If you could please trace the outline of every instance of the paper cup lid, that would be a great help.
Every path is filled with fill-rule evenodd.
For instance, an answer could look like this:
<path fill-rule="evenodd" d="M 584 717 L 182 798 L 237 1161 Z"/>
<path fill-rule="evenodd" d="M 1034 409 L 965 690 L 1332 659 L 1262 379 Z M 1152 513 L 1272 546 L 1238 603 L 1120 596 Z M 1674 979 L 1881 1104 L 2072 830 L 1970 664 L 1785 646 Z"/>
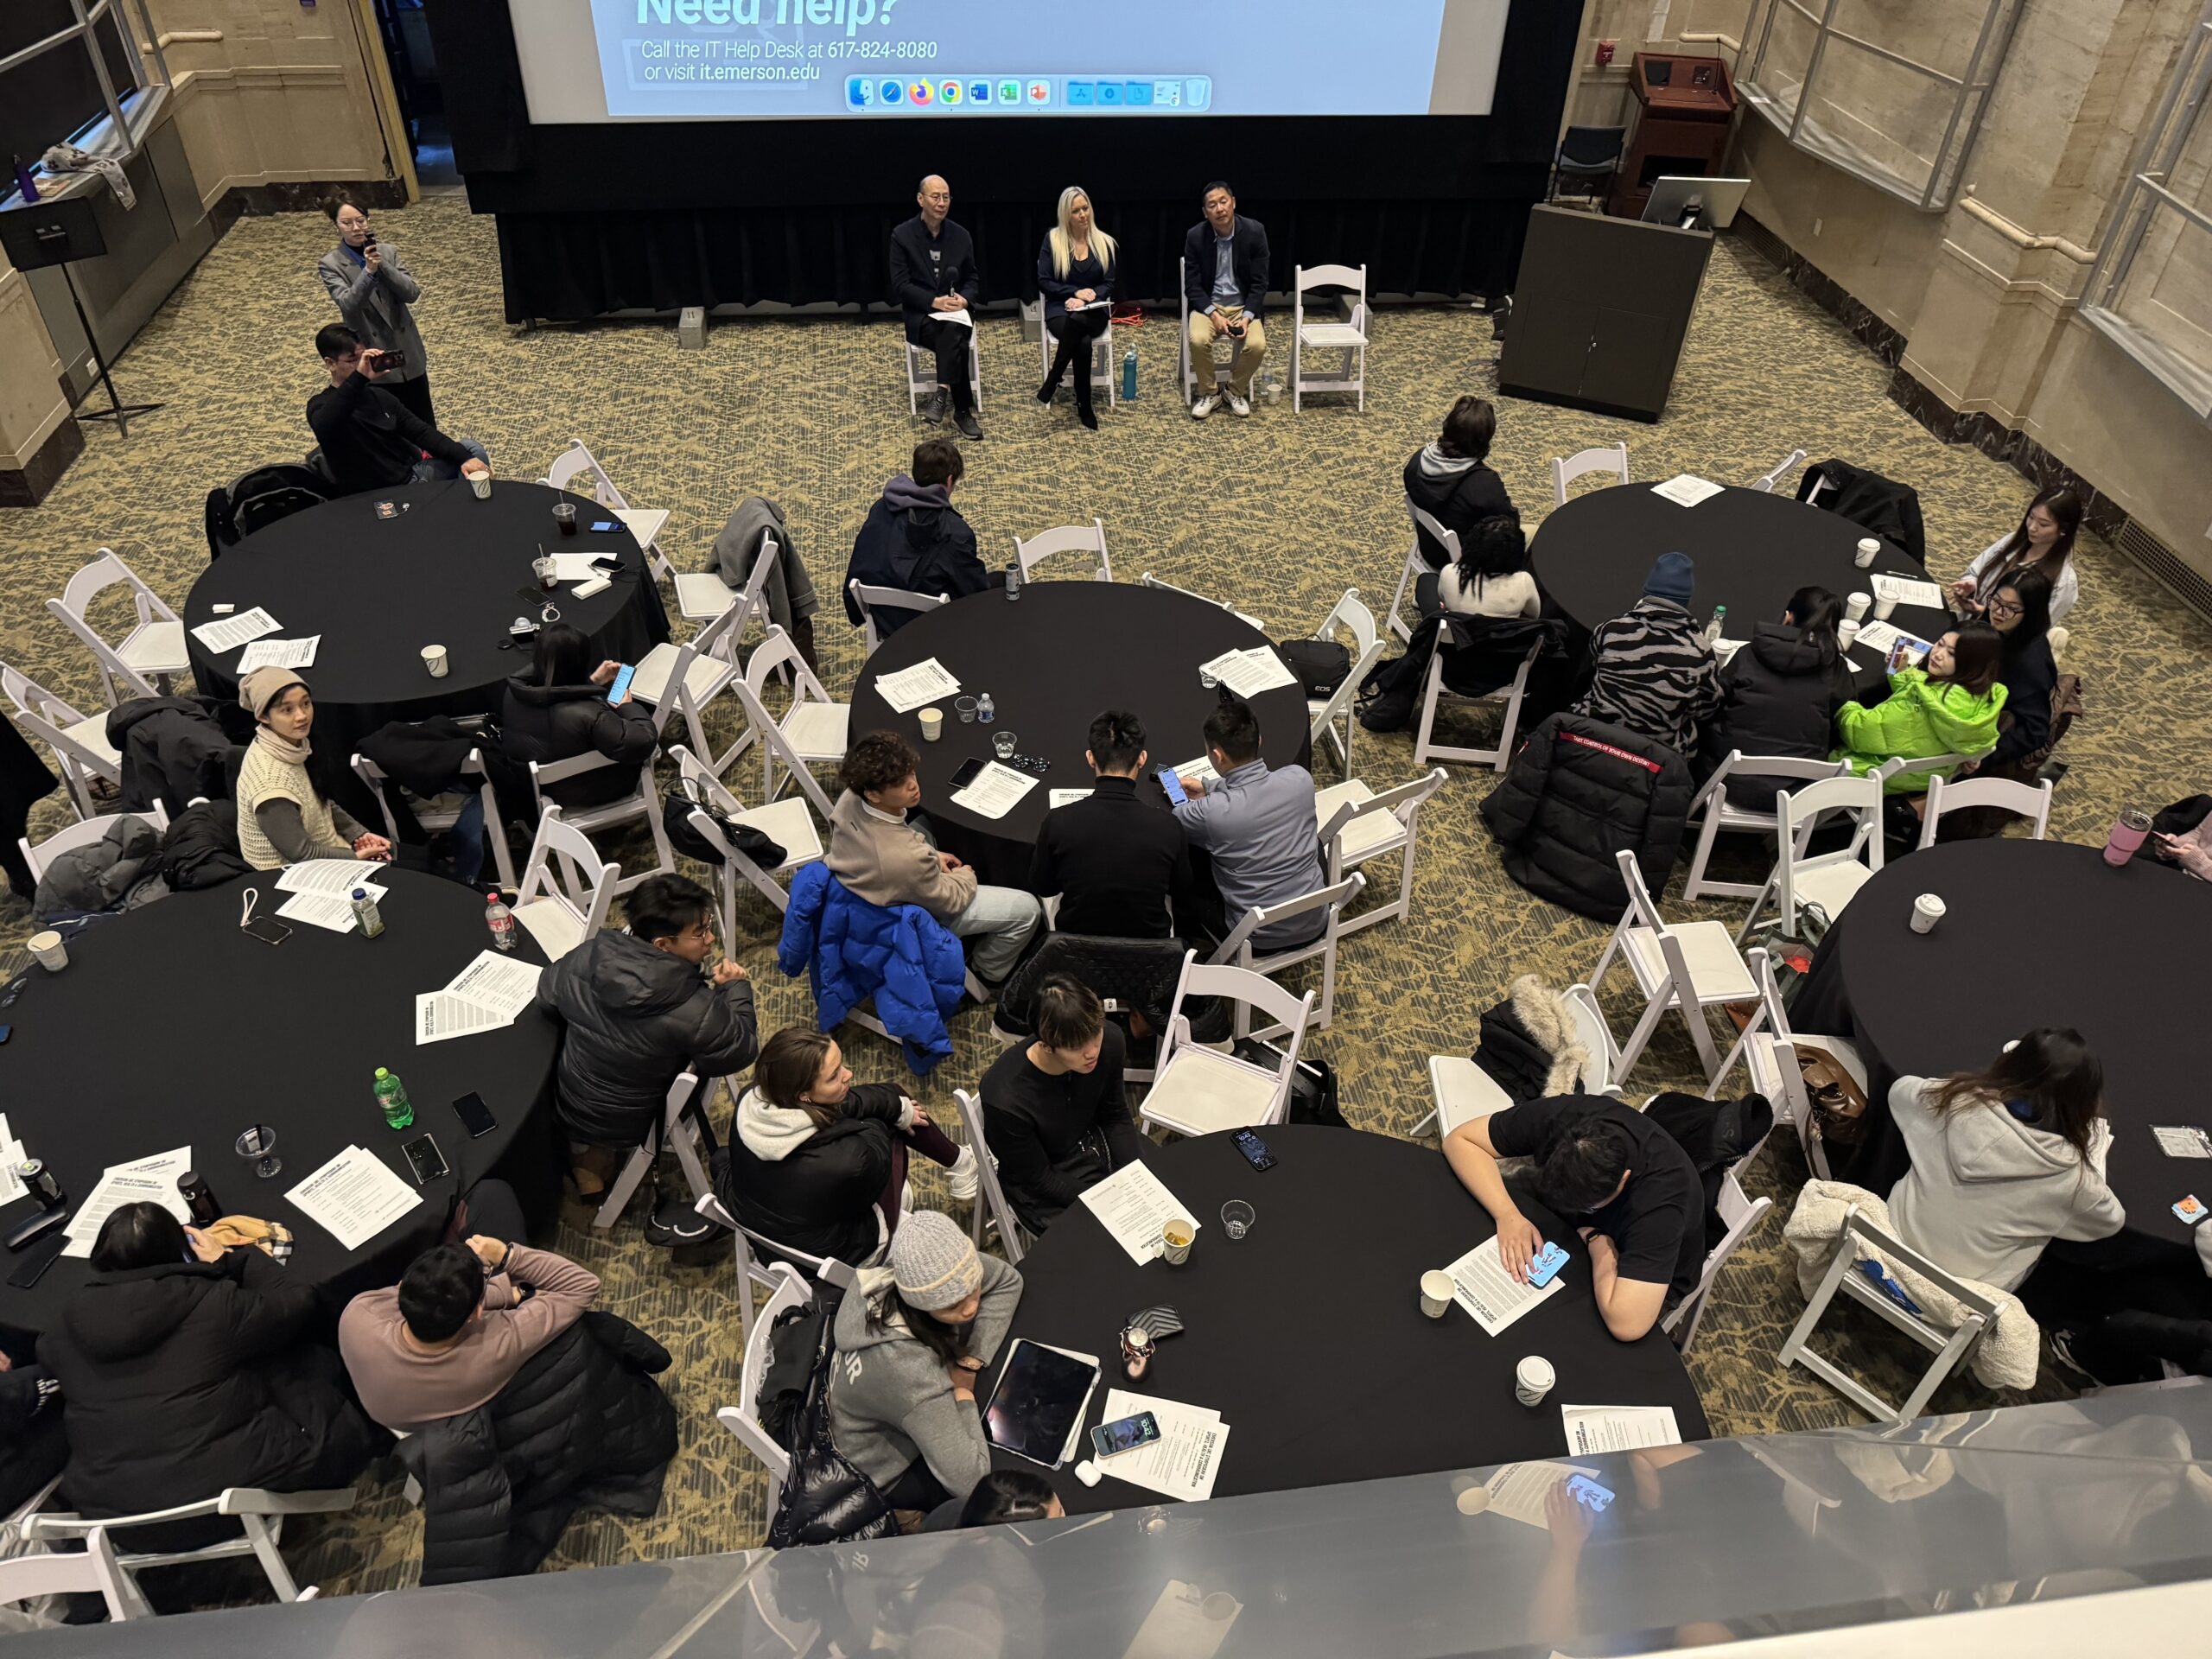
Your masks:
<path fill-rule="evenodd" d="M 1916 907 L 1924 912 L 1941 914 L 1946 906 L 1941 898 L 1931 893 L 1923 893 L 1916 898 Z"/>
<path fill-rule="evenodd" d="M 1549 1361 L 1537 1355 L 1522 1357 L 1516 1367 L 1516 1380 L 1533 1384 L 1540 1382 L 1548 1386 L 1554 1378 L 1554 1369 Z"/>

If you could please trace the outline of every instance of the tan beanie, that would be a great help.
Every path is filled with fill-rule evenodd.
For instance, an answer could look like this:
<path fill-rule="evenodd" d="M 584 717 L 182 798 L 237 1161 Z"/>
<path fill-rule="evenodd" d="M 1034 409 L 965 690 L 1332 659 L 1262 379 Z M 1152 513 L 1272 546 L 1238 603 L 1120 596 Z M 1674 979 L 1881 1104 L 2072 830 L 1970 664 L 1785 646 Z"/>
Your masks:
<path fill-rule="evenodd" d="M 241 678 L 238 701 L 240 705 L 258 721 L 266 709 L 291 686 L 306 684 L 301 675 L 288 668 L 265 665 L 248 672 Z"/>

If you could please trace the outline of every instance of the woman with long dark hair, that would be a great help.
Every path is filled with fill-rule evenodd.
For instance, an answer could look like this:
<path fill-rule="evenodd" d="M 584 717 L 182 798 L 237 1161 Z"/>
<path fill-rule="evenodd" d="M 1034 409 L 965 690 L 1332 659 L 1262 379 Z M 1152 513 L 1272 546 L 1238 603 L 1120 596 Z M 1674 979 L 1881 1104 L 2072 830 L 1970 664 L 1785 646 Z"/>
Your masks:
<path fill-rule="evenodd" d="M 2126 1211 L 2105 1180 L 2104 1164 L 2112 1134 L 2101 1110 L 2104 1076 L 2101 1061 L 2075 1029 L 2041 1027 L 2027 1033 L 1983 1070 L 1937 1079 L 1901 1077 L 1890 1091 L 1889 1107 L 1911 1156 L 1912 1168 L 1889 1193 L 1890 1215 L 1902 1239 L 1951 1272 L 2004 1291 L 2017 1289 L 2052 1239 L 2086 1242 L 2110 1236 L 2124 1224 Z"/>
<path fill-rule="evenodd" d="M 1445 418 L 1440 435 L 1408 461 L 1402 474 L 1408 499 L 1465 540 L 1475 526 L 1484 519 L 1501 515 L 1518 517 L 1498 474 L 1486 464 L 1497 427 L 1496 411 L 1489 400 L 1471 394 L 1459 398 Z M 1423 556 L 1432 569 L 1442 569 L 1450 559 L 1446 548 L 1425 529 L 1417 528 L 1416 536 Z"/>
<path fill-rule="evenodd" d="M 518 765 L 550 764 L 595 752 L 618 764 L 544 786 L 545 796 L 565 807 L 582 808 L 607 804 L 632 791 L 638 784 L 635 769 L 654 753 L 658 741 L 650 709 L 625 695 L 620 704 L 609 705 L 607 690 L 621 667 L 611 659 L 592 665 L 588 639 L 571 625 L 556 622 L 540 628 L 530 671 L 508 679 L 503 702 L 502 750 Z"/>
<path fill-rule="evenodd" d="M 1533 575 L 1527 569 L 1526 541 L 1516 516 L 1509 513 L 1484 518 L 1462 538 L 1459 561 L 1439 574 L 1438 599 L 1445 610 L 1462 614 L 1499 618 L 1535 617 L 1541 613 L 1541 594 Z"/>
<path fill-rule="evenodd" d="M 1993 776 L 2023 776 L 2050 744 L 2052 699 L 2058 675 L 2049 642 L 2053 586 L 2041 570 L 2030 566 L 2006 577 L 1991 591 L 1985 615 L 2003 639 L 1998 680 L 2006 690 L 1998 746 L 1978 769 Z"/>
<path fill-rule="evenodd" d="M 1839 644 L 1837 628 L 1843 613 L 1842 601 L 1831 591 L 1815 585 L 1793 593 L 1780 621 L 1757 623 L 1750 639 L 1721 671 L 1722 707 L 1701 728 L 1700 776 L 1708 777 L 1732 750 L 1744 755 L 1820 760 L 1829 753 L 1837 714 L 1851 694 L 1850 669 Z M 1729 801 L 1749 810 L 1772 811 L 1781 785 L 1770 778 L 1732 776 L 1726 787 Z"/>
<path fill-rule="evenodd" d="M 2050 618 L 2054 624 L 2062 620 L 2078 599 L 2078 579 L 2069 558 L 2083 514 L 2082 502 L 2069 487 L 2056 486 L 2040 493 L 2031 504 L 2018 528 L 1982 551 L 1950 589 L 1956 602 L 1971 613 L 1981 614 L 1999 583 L 2009 575 L 2031 567 L 2038 569 L 2053 584 Z"/>
<path fill-rule="evenodd" d="M 1891 675 L 1890 697 L 1869 709 L 1854 700 L 1843 703 L 1835 721 L 1841 746 L 1832 757 L 1849 760 L 1853 773 L 1863 776 L 1890 759 L 1923 760 L 1954 753 L 1974 756 L 1993 748 L 1999 735 L 1999 712 L 2005 706 L 2006 692 L 1998 677 L 2002 660 L 2002 636 L 1986 622 L 1970 622 L 1941 637 L 1932 648 L 1925 667 L 1909 667 Z M 1916 793 L 1925 790 L 1929 774 L 1901 773 L 1886 786 L 1895 793 Z"/>

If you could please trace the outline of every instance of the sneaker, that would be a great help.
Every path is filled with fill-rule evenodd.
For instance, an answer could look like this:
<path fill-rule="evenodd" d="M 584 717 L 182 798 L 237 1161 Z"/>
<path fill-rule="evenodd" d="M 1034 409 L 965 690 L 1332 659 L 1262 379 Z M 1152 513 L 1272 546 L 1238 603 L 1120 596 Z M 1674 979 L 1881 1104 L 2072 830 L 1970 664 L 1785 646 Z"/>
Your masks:
<path fill-rule="evenodd" d="M 1190 414 L 1194 420 L 1203 420 L 1211 415 L 1221 401 L 1217 393 L 1208 393 L 1198 397 L 1191 406 Z"/>
<path fill-rule="evenodd" d="M 939 386 L 922 406 L 921 416 L 928 425 L 934 426 L 943 423 L 949 405 L 949 394 L 944 388 Z"/>
<path fill-rule="evenodd" d="M 958 431 L 965 437 L 970 440 L 982 440 L 984 435 L 976 415 L 971 411 L 961 411 L 955 416 L 955 423 Z"/>
<path fill-rule="evenodd" d="M 1224 396 L 1231 413 L 1241 417 L 1249 417 L 1252 412 L 1252 406 L 1248 398 L 1231 389 L 1224 391 Z"/>
<path fill-rule="evenodd" d="M 979 1188 L 976 1154 L 972 1147 L 963 1146 L 956 1164 L 946 1173 L 950 1194 L 956 1201 L 971 1202 L 976 1198 Z"/>
<path fill-rule="evenodd" d="M 715 1238 L 721 1230 L 698 1212 L 688 1196 L 680 1190 L 672 1196 L 658 1200 L 645 1226 L 648 1243 L 660 1249 L 675 1249 L 701 1243 Z"/>
<path fill-rule="evenodd" d="M 2099 1379 L 2072 1354 L 2070 1344 L 2071 1333 L 2064 1330 L 2052 1330 L 2048 1333 L 2053 1357 L 2062 1365 L 2093 1384 L 2099 1382 Z"/>

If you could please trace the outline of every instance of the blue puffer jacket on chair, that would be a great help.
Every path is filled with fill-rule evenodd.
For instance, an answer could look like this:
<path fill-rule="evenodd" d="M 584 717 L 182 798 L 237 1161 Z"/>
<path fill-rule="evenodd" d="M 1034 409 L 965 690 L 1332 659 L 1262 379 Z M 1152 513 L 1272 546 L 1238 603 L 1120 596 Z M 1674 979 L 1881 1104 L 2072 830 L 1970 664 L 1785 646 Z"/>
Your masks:
<path fill-rule="evenodd" d="M 808 972 L 821 1031 L 831 1031 L 860 1004 L 873 998 L 876 1015 L 892 1036 L 901 1041 L 909 1067 L 924 1076 L 953 1051 L 947 1025 L 963 995 L 967 968 L 960 939 L 918 906 L 877 906 L 855 897 L 819 862 L 795 873 L 779 950 L 779 966 L 788 977 Z"/>

